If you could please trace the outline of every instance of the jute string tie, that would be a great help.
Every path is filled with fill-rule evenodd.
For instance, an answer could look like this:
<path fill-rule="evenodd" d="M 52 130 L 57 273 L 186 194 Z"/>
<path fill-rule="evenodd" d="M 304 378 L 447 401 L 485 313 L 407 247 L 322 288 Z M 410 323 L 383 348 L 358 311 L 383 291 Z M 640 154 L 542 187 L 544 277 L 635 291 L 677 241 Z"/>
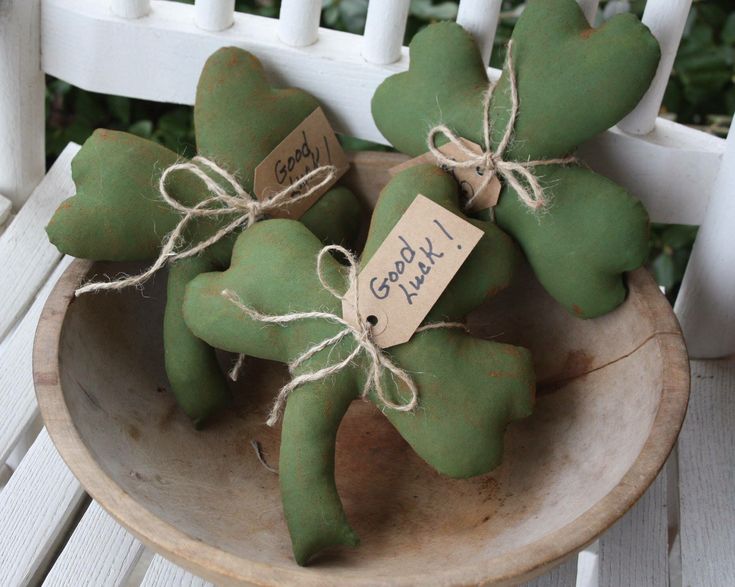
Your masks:
<path fill-rule="evenodd" d="M 193 257 L 240 228 L 248 228 L 267 214 L 284 208 L 294 203 L 308 198 L 331 182 L 338 171 L 335 166 L 321 166 L 310 172 L 291 185 L 276 193 L 266 201 L 260 201 L 243 188 L 233 175 L 212 161 L 202 156 L 196 156 L 189 162 L 180 162 L 167 167 L 160 176 L 158 187 L 160 196 L 165 203 L 183 216 L 175 228 L 164 238 L 159 255 L 151 266 L 139 274 L 111 281 L 89 283 L 77 289 L 75 295 L 106 290 L 119 290 L 129 286 L 140 286 L 166 265 L 182 259 Z M 169 194 L 167 184 L 169 176 L 176 171 L 186 171 L 193 174 L 204 184 L 211 196 L 191 207 L 183 204 Z M 194 219 L 221 217 L 234 214 L 234 219 L 208 238 L 186 248 L 178 249 L 185 230 Z M 231 195 L 226 189 L 206 173 L 202 167 L 206 167 L 231 187 L 235 195 Z M 302 193 L 294 194 L 313 180 L 322 176 L 320 180 Z"/>
<path fill-rule="evenodd" d="M 382 406 L 401 412 L 411 412 L 417 407 L 419 398 L 418 388 L 410 375 L 395 364 L 375 342 L 372 324 L 360 314 L 358 278 L 358 261 L 352 253 L 337 244 L 323 247 L 317 256 L 316 270 L 321 286 L 339 301 L 344 297 L 326 282 L 323 270 L 323 258 L 333 251 L 341 253 L 348 263 L 348 290 L 352 290 L 357 326 L 350 323 L 337 314 L 320 311 L 298 312 L 279 315 L 263 314 L 245 305 L 236 293 L 228 289 L 222 290 L 222 295 L 252 320 L 268 324 L 286 325 L 294 322 L 311 319 L 324 320 L 338 324 L 344 327 L 338 333 L 315 344 L 288 364 L 289 371 L 294 378 L 280 389 L 266 422 L 270 426 L 275 425 L 290 394 L 298 388 L 308 383 L 319 381 L 339 372 L 348 367 L 361 353 L 369 358 L 368 375 L 361 393 L 363 399 L 373 388 Z M 317 370 L 293 376 L 296 369 L 318 353 L 337 344 L 349 335 L 354 339 L 355 348 L 342 360 Z M 386 369 L 396 379 L 404 383 L 409 393 L 409 400 L 405 403 L 396 403 L 388 397 L 382 380 Z M 420 327 L 416 332 L 439 328 L 466 328 L 465 324 L 454 322 L 437 322 Z"/>
<path fill-rule="evenodd" d="M 483 99 L 483 130 L 484 150 L 479 154 L 466 146 L 455 132 L 445 125 L 438 125 L 430 131 L 427 140 L 428 148 L 439 164 L 447 169 L 462 168 L 475 168 L 483 178 L 478 189 L 466 203 L 468 210 L 497 174 L 506 181 L 514 190 L 523 204 L 534 211 L 544 208 L 548 202 L 543 188 L 534 172 L 534 167 L 541 165 L 563 165 L 576 162 L 576 158 L 572 156 L 544 160 L 510 161 L 504 159 L 505 153 L 513 138 L 515 124 L 519 111 L 519 98 L 513 58 L 513 41 L 509 41 L 507 48 L 506 70 L 508 75 L 511 98 L 511 108 L 510 115 L 500 142 L 494 152 L 491 144 L 492 124 L 490 117 L 490 107 L 495 85 L 491 84 Z M 465 156 L 462 160 L 455 160 L 442 153 L 436 145 L 436 139 L 441 134 Z"/>

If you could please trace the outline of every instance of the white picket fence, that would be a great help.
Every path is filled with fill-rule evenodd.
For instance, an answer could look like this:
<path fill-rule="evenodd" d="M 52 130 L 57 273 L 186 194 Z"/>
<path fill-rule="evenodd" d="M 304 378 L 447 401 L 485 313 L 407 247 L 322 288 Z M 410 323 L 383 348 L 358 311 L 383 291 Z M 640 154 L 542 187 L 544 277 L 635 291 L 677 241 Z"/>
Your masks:
<path fill-rule="evenodd" d="M 89 499 L 57 454 L 40 422 L 33 390 L 30 354 L 35 327 L 46 296 L 68 262 L 48 243 L 43 228 L 56 206 L 73 192 L 69 164 L 79 146 L 69 145 L 46 175 L 44 167 L 44 73 L 92 91 L 191 105 L 198 76 L 206 57 L 221 46 L 236 45 L 256 53 L 279 84 L 298 86 L 312 93 L 323 104 L 340 132 L 384 143 L 371 118 L 368 104 L 375 88 L 388 75 L 407 68 L 408 54 L 402 42 L 410 0 L 370 0 L 364 36 L 319 29 L 320 0 L 284 0 L 279 20 L 234 13 L 234 0 L 198 0 L 194 6 L 155 0 L 1 0 L 0 5 L 0 194 L 0 308 L 0 586 L 24 585 L 205 585 L 202 581 L 149 552 Z M 643 18 L 662 44 L 663 58 L 655 80 L 643 101 L 621 124 L 582 147 L 581 154 L 590 165 L 619 181 L 645 202 L 655 221 L 702 224 L 677 308 L 694 360 L 692 398 L 677 452 L 642 500 L 591 548 L 532 583 L 547 586 L 735 585 L 735 389 L 735 363 L 719 357 L 735 352 L 735 134 L 725 141 L 656 117 L 692 0 L 648 0 Z M 485 56 L 490 56 L 502 0 L 461 0 L 458 21 L 475 35 Z M 579 0 L 590 19 L 598 10 L 598 0 Z"/>

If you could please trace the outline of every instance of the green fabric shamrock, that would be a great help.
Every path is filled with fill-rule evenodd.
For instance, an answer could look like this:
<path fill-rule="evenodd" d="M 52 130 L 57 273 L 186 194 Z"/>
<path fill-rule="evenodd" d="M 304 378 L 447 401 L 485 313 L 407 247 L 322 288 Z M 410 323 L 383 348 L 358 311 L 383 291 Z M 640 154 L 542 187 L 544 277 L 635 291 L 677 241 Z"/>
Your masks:
<path fill-rule="evenodd" d="M 660 48 L 648 29 L 629 13 L 615 16 L 598 29 L 591 28 L 575 0 L 530 0 L 512 34 L 513 66 L 517 81 L 519 109 L 510 143 L 502 156 L 505 161 L 520 162 L 557 159 L 570 155 L 579 144 L 612 126 L 633 109 L 648 88 L 660 58 Z M 622 274 L 643 264 L 648 252 L 648 217 L 642 205 L 617 184 L 579 165 L 538 165 L 532 169 L 550 202 L 543 210 L 533 211 L 519 199 L 517 192 L 505 180 L 498 205 L 493 209 L 496 222 L 517 240 L 542 284 L 567 310 L 586 318 L 603 315 L 621 304 L 627 294 Z M 384 136 L 400 150 L 415 157 L 427 151 L 427 135 L 432 128 L 442 123 L 460 136 L 483 146 L 483 98 L 488 88 L 487 72 L 475 42 L 466 31 L 454 23 L 437 23 L 415 36 L 410 48 L 410 71 L 391 76 L 377 89 L 372 102 L 373 117 Z M 509 122 L 512 100 L 507 64 L 492 96 L 489 113 L 492 151 L 496 151 Z"/>
<path fill-rule="evenodd" d="M 294 380 L 344 360 L 358 347 L 354 339 L 349 336 L 321 349 L 300 364 L 296 360 L 316 344 L 337 335 L 344 326 L 322 318 L 301 319 L 285 324 L 273 324 L 249 316 L 252 311 L 271 316 L 316 311 L 341 315 L 341 302 L 323 286 L 315 269 L 321 243 L 304 225 L 288 220 L 268 220 L 239 235 L 228 271 L 199 275 L 188 284 L 184 302 L 184 317 L 191 331 L 214 347 L 290 364 Z M 529 352 L 522 348 L 476 338 L 459 328 L 438 328 L 415 333 L 409 342 L 386 349 L 385 354 L 411 377 L 418 390 L 418 407 L 413 413 L 387 408 L 374 387 L 368 395 L 420 456 L 440 473 L 459 478 L 482 474 L 496 467 L 501 459 L 504 429 L 510 421 L 530 415 L 536 386 Z M 372 363 L 365 352 L 336 373 L 297 387 L 288 398 L 283 419 L 279 468 L 283 505 L 297 563 L 304 565 L 323 548 L 335 545 L 356 545 L 359 540 L 347 521 L 336 489 L 334 477 L 335 436 L 349 404 L 361 395 Z M 425 319 L 424 324 L 460 321 L 487 297 L 508 285 L 517 255 L 511 239 L 491 222 L 470 220 L 485 233 Z M 372 219 L 362 263 L 366 263 L 419 193 L 461 217 L 458 189 L 451 177 L 432 165 L 423 165 L 398 173 L 382 192 Z M 327 254 L 322 276 L 327 284 L 341 292 L 346 289 L 344 267 Z M 381 379 L 393 403 L 407 404 L 407 388 L 385 373 Z M 237 303 L 228 295 L 234 292 Z"/>
<path fill-rule="evenodd" d="M 163 171 L 181 160 L 175 153 L 157 144 L 123 132 L 97 130 L 85 143 L 72 163 L 72 174 L 77 190 L 77 194 L 62 203 L 47 227 L 49 238 L 62 253 L 93 260 L 124 261 L 149 260 L 158 257 L 164 239 L 182 219 L 182 215 L 163 201 L 159 192 L 159 179 Z M 198 153 L 235 175 L 242 188 L 251 193 L 255 168 L 287 135 L 318 107 L 316 100 L 305 92 L 295 89 L 275 89 L 270 86 L 260 63 L 254 56 L 238 48 L 222 48 L 207 60 L 198 83 L 194 113 Z M 199 273 L 228 267 L 236 234 L 232 233 L 207 248 L 202 254 L 172 263 L 168 277 L 168 294 L 164 322 L 164 343 L 167 374 L 178 403 L 198 426 L 229 400 L 229 390 L 212 348 L 192 335 L 184 323 L 181 308 L 186 284 Z M 301 221 L 325 242 L 347 242 L 359 232 L 360 206 L 354 195 L 342 186 L 328 192 L 302 216 Z M 171 172 L 166 183 L 168 191 L 177 202 L 191 207 L 211 196 L 201 179 L 184 170 Z M 232 213 L 193 220 L 182 235 L 180 246 L 202 242 L 232 221 Z M 207 166 L 201 166 L 203 171 L 229 192 L 232 188 Z"/>

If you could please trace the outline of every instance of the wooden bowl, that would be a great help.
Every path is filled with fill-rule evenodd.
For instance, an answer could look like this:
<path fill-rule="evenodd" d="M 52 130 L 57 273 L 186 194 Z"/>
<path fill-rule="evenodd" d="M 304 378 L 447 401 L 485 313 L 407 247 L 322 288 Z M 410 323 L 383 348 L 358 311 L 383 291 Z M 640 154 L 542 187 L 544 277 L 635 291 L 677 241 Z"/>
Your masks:
<path fill-rule="evenodd" d="M 260 442 L 267 462 L 278 463 L 279 432 L 264 425 L 266 406 L 287 375 L 283 366 L 251 359 L 245 381 L 258 383 L 235 390 L 236 406 L 208 429 L 197 432 L 175 405 L 164 374 L 161 335 L 164 278 L 160 278 L 141 296 L 136 290 L 72 298 L 75 287 L 90 274 L 120 271 L 120 266 L 77 261 L 70 266 L 49 298 L 39 325 L 34 352 L 36 393 L 46 425 L 61 455 L 92 497 L 145 543 L 169 559 L 219 584 L 292 585 L 465 585 L 483 583 L 507 584 L 529 579 L 584 547 L 625 513 L 653 481 L 675 442 L 686 408 L 689 389 L 688 361 L 679 326 L 667 302 L 646 270 L 629 274 L 629 297 L 623 306 L 606 317 L 584 322 L 563 311 L 526 272 L 508 290 L 474 313 L 470 321 L 474 333 L 526 346 L 534 352 L 539 385 L 535 415 L 509 427 L 504 464 L 491 474 L 469 480 L 452 480 L 438 475 L 417 457 L 374 407 L 355 401 L 338 435 L 336 477 L 348 517 L 363 541 L 359 548 L 334 550 L 306 569 L 294 564 L 279 495 L 278 478 L 258 461 L 250 441 Z M 358 154 L 349 182 L 372 201 L 387 178 L 386 169 L 401 159 L 393 154 Z"/>

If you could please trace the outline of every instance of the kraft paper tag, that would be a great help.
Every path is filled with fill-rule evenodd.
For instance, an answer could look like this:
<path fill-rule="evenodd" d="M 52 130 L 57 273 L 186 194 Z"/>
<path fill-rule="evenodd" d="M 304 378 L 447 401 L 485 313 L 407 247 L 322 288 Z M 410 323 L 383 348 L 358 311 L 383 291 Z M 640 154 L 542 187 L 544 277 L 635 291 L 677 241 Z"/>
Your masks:
<path fill-rule="evenodd" d="M 408 341 L 424 319 L 484 234 L 481 230 L 457 215 L 419 194 L 405 212 L 358 276 L 360 315 L 372 323 L 375 342 L 383 349 Z M 356 326 L 356 313 L 352 304 L 354 295 L 351 287 L 343 298 L 342 310 L 344 319 Z"/>
<path fill-rule="evenodd" d="M 255 169 L 254 182 L 254 194 L 262 202 L 290 185 L 319 166 L 332 165 L 338 169 L 335 178 L 312 196 L 282 210 L 271 213 L 273 217 L 298 219 L 348 170 L 349 164 L 346 156 L 333 130 L 321 108 L 317 108 L 276 147 Z M 309 186 L 305 185 L 302 191 L 306 191 Z M 316 178 L 314 183 L 318 183 L 321 178 Z"/>
<path fill-rule="evenodd" d="M 444 170 L 453 175 L 458 183 L 465 201 L 470 200 L 481 187 L 483 177 L 482 172 L 475 168 L 453 168 Z M 469 210 L 478 211 L 496 206 L 502 189 L 502 185 L 496 174 L 491 181 L 472 203 Z M 394 175 L 406 169 L 425 163 L 438 164 L 432 153 L 429 151 L 423 154 L 390 169 L 390 174 Z M 453 142 L 449 142 L 438 148 L 442 153 L 451 159 L 460 161 L 464 159 L 464 155 Z M 459 138 L 460 142 L 466 147 L 479 155 L 482 151 L 481 147 L 475 143 L 463 138 Z"/>

